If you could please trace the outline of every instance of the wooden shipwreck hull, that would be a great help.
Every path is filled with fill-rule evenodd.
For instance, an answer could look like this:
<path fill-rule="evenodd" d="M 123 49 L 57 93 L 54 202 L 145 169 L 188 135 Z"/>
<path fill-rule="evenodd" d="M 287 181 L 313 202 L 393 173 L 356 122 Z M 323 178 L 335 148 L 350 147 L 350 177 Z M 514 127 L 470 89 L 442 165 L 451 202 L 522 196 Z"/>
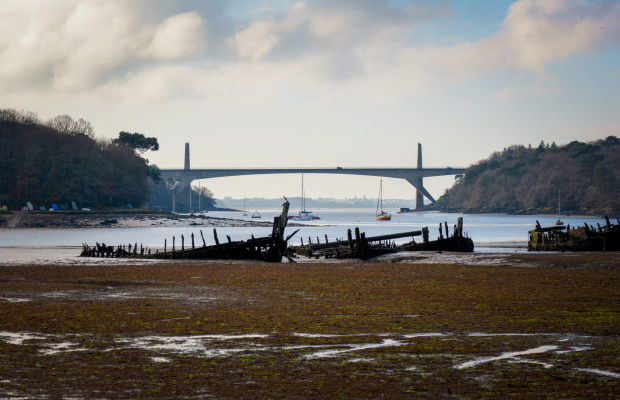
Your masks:
<path fill-rule="evenodd" d="M 196 247 L 194 241 L 194 235 L 191 236 L 191 247 L 186 249 L 183 236 L 181 236 L 181 249 L 176 248 L 175 238 L 173 238 L 172 249 L 168 250 L 166 240 L 164 246 L 164 250 L 154 252 L 140 245 L 139 251 L 137 244 L 125 246 L 121 245 L 115 247 L 97 243 L 94 247 L 84 244 L 80 256 L 87 257 L 132 258 L 157 259 L 238 259 L 257 260 L 280 263 L 287 249 L 287 242 L 297 231 L 284 239 L 284 231 L 287 224 L 287 216 L 290 202 L 286 201 L 283 205 L 282 214 L 274 218 L 272 234 L 266 237 L 252 238 L 245 241 L 232 241 L 227 236 L 227 242 L 220 243 L 215 228 L 213 231 L 216 244 L 207 246 L 201 231 L 203 246 Z"/>
<path fill-rule="evenodd" d="M 303 245 L 289 248 L 290 253 L 315 258 L 354 258 L 367 259 L 381 255 L 406 251 L 442 251 L 471 252 L 475 249 L 472 239 L 463 235 L 463 221 L 460 217 L 451 237 L 449 233 L 447 223 L 445 223 L 445 237 L 443 236 L 442 225 L 439 226 L 440 237 L 436 240 L 429 241 L 429 230 L 425 226 L 422 230 L 368 237 L 356 227 L 355 230 L 355 238 L 349 228 L 347 234 L 347 240 L 321 243 Z M 411 241 L 397 246 L 392 240 L 411 237 Z M 415 236 L 422 236 L 422 242 L 415 242 Z"/>
<path fill-rule="evenodd" d="M 620 251 L 620 219 L 617 218 L 618 224 L 612 224 L 607 216 L 605 218 L 606 222 L 602 227 L 599 223 L 596 227 L 586 224 L 578 227 L 562 226 L 542 227 L 537 220 L 535 230 L 529 231 L 528 250 L 531 251 Z"/>

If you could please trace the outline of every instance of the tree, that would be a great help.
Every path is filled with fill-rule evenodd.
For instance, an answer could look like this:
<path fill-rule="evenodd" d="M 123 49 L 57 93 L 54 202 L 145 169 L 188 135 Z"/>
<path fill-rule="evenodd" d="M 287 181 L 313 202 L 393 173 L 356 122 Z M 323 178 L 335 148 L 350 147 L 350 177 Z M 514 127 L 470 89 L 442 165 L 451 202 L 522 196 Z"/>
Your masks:
<path fill-rule="evenodd" d="M 94 135 L 94 129 L 91 124 L 91 123 L 81 118 L 76 121 L 70 116 L 65 114 L 57 116 L 49 120 L 46 125 L 52 128 L 61 133 L 73 136 L 81 134 L 88 136 L 92 138 Z"/>
<path fill-rule="evenodd" d="M 132 149 L 138 152 L 143 153 L 148 150 L 156 151 L 160 148 L 156 137 L 146 137 L 142 134 L 138 133 L 132 133 L 121 131 L 118 138 L 113 140 L 113 143 L 117 144 L 121 144 L 127 146 Z"/>

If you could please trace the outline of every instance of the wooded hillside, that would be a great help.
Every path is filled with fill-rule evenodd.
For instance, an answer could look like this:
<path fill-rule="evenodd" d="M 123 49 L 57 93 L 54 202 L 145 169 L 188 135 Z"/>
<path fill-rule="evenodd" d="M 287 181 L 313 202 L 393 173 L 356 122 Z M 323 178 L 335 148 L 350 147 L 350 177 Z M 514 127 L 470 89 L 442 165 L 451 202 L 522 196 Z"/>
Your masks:
<path fill-rule="evenodd" d="M 550 145 L 543 142 L 536 148 L 515 145 L 498 152 L 468 168 L 464 177 L 457 177 L 457 182 L 437 201 L 438 209 L 473 213 L 496 212 L 519 213 L 541 213 L 554 214 L 558 212 L 558 195 L 561 200 L 561 209 L 563 214 L 620 215 L 620 139 L 611 135 L 605 139 L 587 143 L 575 141 L 563 146 Z"/>
<path fill-rule="evenodd" d="M 5 109 L 0 111 L 0 204 L 7 205 L 10 210 L 20 209 L 29 201 L 37 208 L 42 207 L 49 208 L 52 203 L 66 206 L 74 202 L 80 207 L 93 207 L 97 204 L 108 207 L 119 207 L 131 204 L 136 207 L 144 204 L 149 194 L 146 177 L 152 172 L 145 160 L 135 150 L 119 141 L 94 139 L 94 131 L 89 123 L 81 119 L 77 121 L 66 115 L 57 117 L 43 124 L 34 114 Z"/>

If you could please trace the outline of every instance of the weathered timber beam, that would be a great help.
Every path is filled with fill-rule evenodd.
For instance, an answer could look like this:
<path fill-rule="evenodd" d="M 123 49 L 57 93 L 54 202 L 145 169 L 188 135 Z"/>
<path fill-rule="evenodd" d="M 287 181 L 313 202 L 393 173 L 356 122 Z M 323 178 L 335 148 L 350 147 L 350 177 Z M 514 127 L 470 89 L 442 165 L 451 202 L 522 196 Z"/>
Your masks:
<path fill-rule="evenodd" d="M 399 233 L 376 236 L 366 238 L 367 243 L 368 242 L 379 241 L 384 240 L 401 238 L 413 236 L 418 236 L 422 235 L 422 230 L 417 230 L 419 231 L 412 231 Z"/>

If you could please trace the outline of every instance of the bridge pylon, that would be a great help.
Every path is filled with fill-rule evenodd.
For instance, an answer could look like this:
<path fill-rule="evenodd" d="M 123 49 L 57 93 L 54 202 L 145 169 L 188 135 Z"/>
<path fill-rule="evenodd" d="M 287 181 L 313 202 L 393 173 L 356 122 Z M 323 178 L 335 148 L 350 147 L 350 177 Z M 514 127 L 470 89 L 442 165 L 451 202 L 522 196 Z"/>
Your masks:
<path fill-rule="evenodd" d="M 189 142 L 187 143 L 185 143 L 185 153 L 184 166 L 184 170 L 190 170 L 190 151 Z"/>

